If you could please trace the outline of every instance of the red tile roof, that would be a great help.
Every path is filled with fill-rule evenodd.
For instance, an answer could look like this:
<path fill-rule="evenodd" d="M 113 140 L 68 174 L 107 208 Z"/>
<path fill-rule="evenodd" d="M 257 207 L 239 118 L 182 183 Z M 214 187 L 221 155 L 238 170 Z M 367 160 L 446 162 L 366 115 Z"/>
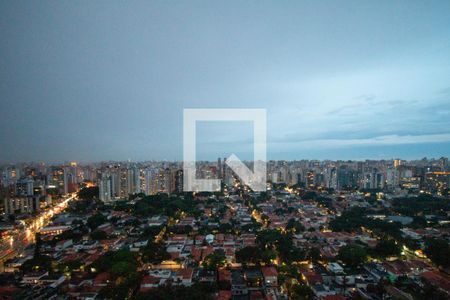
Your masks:
<path fill-rule="evenodd" d="M 450 293 L 450 280 L 442 276 L 437 272 L 433 271 L 428 271 L 430 272 L 425 272 L 421 274 L 422 278 L 429 282 L 431 284 L 440 288 L 444 290 L 448 293 Z"/>
<path fill-rule="evenodd" d="M 231 274 L 230 270 L 226 269 L 219 269 L 218 274 L 219 281 L 227 281 L 227 282 L 231 281 Z"/>
<path fill-rule="evenodd" d="M 178 272 L 180 276 L 184 279 L 192 279 L 194 270 L 191 268 L 187 268 L 179 270 L 179 272 Z"/>
<path fill-rule="evenodd" d="M 322 299 L 325 300 L 346 300 L 347 298 L 341 295 L 329 295 L 327 296 L 326 296 Z"/>
<path fill-rule="evenodd" d="M 142 278 L 141 285 L 147 284 L 151 284 L 154 285 L 159 284 L 160 280 L 160 278 L 150 275 L 146 275 Z"/>
<path fill-rule="evenodd" d="M 264 277 L 274 277 L 278 276 L 278 274 L 277 270 L 273 267 L 262 267 L 261 270 Z"/>
<path fill-rule="evenodd" d="M 231 291 L 227 290 L 220 290 L 217 298 L 215 299 L 220 300 L 227 300 L 231 299 L 232 296 Z"/>
<path fill-rule="evenodd" d="M 105 284 L 109 281 L 111 277 L 109 273 L 107 272 L 102 272 L 104 273 L 100 273 L 94 278 L 93 283 L 94 287 L 96 285 Z"/>

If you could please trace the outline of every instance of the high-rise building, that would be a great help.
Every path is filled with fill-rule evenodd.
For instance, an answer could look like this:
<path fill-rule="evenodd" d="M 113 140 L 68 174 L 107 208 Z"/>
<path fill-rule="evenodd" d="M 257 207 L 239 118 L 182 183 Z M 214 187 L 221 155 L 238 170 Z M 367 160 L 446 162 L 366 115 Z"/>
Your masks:
<path fill-rule="evenodd" d="M 387 169 L 386 172 L 386 184 L 388 188 L 395 188 L 399 186 L 400 182 L 400 174 L 399 170 L 395 168 L 396 169 Z"/>
<path fill-rule="evenodd" d="M 313 170 L 311 170 L 307 172 L 306 179 L 307 187 L 310 188 L 314 188 L 316 184 L 316 180 L 315 173 Z"/>
<path fill-rule="evenodd" d="M 39 197 L 35 196 L 28 197 L 6 197 L 4 200 L 4 208 L 5 214 L 10 215 L 18 213 L 26 214 L 30 213 L 38 212 L 40 209 L 40 204 Z"/>
<path fill-rule="evenodd" d="M 140 192 L 140 169 L 135 166 L 133 166 L 129 168 L 127 170 L 126 184 L 127 188 L 127 194 L 135 194 Z"/>
<path fill-rule="evenodd" d="M 34 195 L 34 182 L 32 179 L 26 178 L 25 179 L 21 179 L 16 182 L 16 194 L 17 196 L 26 197 L 30 197 Z"/>
<path fill-rule="evenodd" d="M 181 168 L 180 170 L 176 170 L 175 175 L 175 193 L 182 193 L 183 191 L 183 171 Z"/>
<path fill-rule="evenodd" d="M 217 178 L 219 179 L 223 179 L 223 173 L 221 159 L 219 156 L 217 164 Z"/>
<path fill-rule="evenodd" d="M 158 193 L 159 191 L 159 179 L 158 177 L 159 173 L 158 169 L 151 168 L 144 170 L 145 186 L 145 194 L 148 195 L 153 195 Z"/>
<path fill-rule="evenodd" d="M 363 183 L 362 188 L 367 189 L 383 189 L 385 185 L 385 179 L 384 174 L 375 170 L 371 171 L 373 172 L 367 172 L 363 174 Z"/>
<path fill-rule="evenodd" d="M 49 186 L 52 186 L 57 189 L 60 194 L 67 194 L 68 192 L 68 181 L 67 174 L 64 167 L 53 167 L 47 177 L 47 182 Z"/>
<path fill-rule="evenodd" d="M 341 165 L 337 171 L 337 188 L 340 190 L 347 188 L 351 188 L 357 186 L 357 177 L 353 170 L 344 164 L 342 167 Z"/>
<path fill-rule="evenodd" d="M 112 192 L 111 183 L 112 179 L 110 175 L 106 174 L 102 174 L 102 176 L 99 185 L 99 198 L 104 202 L 108 202 L 112 200 Z"/>

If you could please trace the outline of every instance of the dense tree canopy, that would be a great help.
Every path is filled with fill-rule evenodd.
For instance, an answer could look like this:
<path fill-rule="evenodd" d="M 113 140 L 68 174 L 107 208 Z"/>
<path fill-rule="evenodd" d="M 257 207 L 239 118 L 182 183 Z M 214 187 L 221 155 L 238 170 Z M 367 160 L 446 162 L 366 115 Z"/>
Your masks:
<path fill-rule="evenodd" d="M 175 217 L 177 213 L 184 212 L 188 214 L 196 216 L 200 215 L 200 211 L 196 209 L 196 203 L 190 198 L 183 198 L 176 196 L 169 196 L 165 194 L 154 195 L 146 196 L 140 200 L 138 200 L 132 209 L 133 213 L 137 216 L 144 216 L 155 215 L 159 214 L 164 215 L 171 217 Z"/>
<path fill-rule="evenodd" d="M 418 215 L 435 214 L 439 215 L 444 213 L 450 210 L 450 199 L 445 199 L 437 198 L 427 194 L 422 194 L 417 197 L 401 198 L 396 198 L 392 203 L 392 209 L 396 212 L 405 215 L 413 217 Z"/>
<path fill-rule="evenodd" d="M 100 213 L 96 213 L 87 219 L 87 225 L 91 230 L 95 230 L 98 227 L 103 224 L 107 221 L 107 219 L 104 215 Z"/>
<path fill-rule="evenodd" d="M 78 193 L 78 196 L 80 199 L 91 200 L 99 197 L 99 188 L 97 187 L 84 187 L 86 188 L 82 188 Z"/>
<path fill-rule="evenodd" d="M 304 231 L 305 229 L 305 228 L 302 223 L 301 223 L 293 218 L 291 218 L 288 222 L 286 226 L 286 230 L 289 230 L 293 232 L 294 233 L 299 233 Z"/>
<path fill-rule="evenodd" d="M 382 239 L 376 246 L 373 252 L 374 256 L 378 257 L 383 258 L 391 256 L 396 256 L 400 255 L 401 251 L 401 247 L 394 240 L 390 239 Z"/>
<path fill-rule="evenodd" d="M 142 256 L 142 261 L 147 263 L 158 264 L 165 260 L 172 258 L 166 250 L 164 243 L 159 243 L 151 241 L 148 241 L 148 242 L 147 246 L 143 249 Z"/>
<path fill-rule="evenodd" d="M 436 265 L 444 267 L 450 267 L 450 248 L 449 244 L 446 240 L 440 239 L 430 239 L 426 241 L 425 246 L 425 253 Z"/>
<path fill-rule="evenodd" d="M 366 261 L 367 257 L 367 253 L 365 249 L 363 247 L 355 245 L 347 245 L 340 248 L 338 254 L 337 258 L 342 261 L 345 265 L 352 267 L 357 267 Z"/>
<path fill-rule="evenodd" d="M 224 266 L 226 262 L 226 258 L 224 253 L 223 250 L 215 250 L 214 252 L 206 256 L 204 260 L 203 261 L 203 267 L 209 270 L 215 270 L 220 267 Z"/>
<path fill-rule="evenodd" d="M 94 231 L 90 234 L 90 235 L 93 240 L 102 240 L 107 238 L 107 233 L 104 231 L 100 230 L 96 230 Z"/>
<path fill-rule="evenodd" d="M 341 231 L 352 232 L 359 230 L 364 227 L 373 231 L 379 235 L 388 237 L 401 238 L 401 224 L 394 222 L 387 222 L 382 220 L 376 219 L 371 219 L 366 217 L 366 212 L 364 209 L 356 207 L 346 211 L 340 216 L 331 221 L 329 225 L 332 230 L 337 232 Z"/>

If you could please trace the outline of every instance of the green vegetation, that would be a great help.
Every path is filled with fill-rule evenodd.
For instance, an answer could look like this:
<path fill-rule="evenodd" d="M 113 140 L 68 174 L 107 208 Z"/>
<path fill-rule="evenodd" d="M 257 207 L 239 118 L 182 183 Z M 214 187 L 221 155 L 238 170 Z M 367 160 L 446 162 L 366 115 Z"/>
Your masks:
<path fill-rule="evenodd" d="M 182 212 L 184 212 L 189 215 L 198 216 L 202 213 L 196 209 L 196 203 L 190 198 L 184 198 L 172 196 L 169 196 L 165 194 L 159 194 L 155 195 L 146 196 L 142 199 L 137 201 L 132 210 L 133 214 L 137 216 L 161 215 L 165 215 L 169 217 L 175 217 Z"/>
<path fill-rule="evenodd" d="M 81 261 L 77 260 L 72 260 L 74 261 L 68 261 L 58 264 L 57 268 L 60 273 L 71 272 L 75 270 L 79 270 L 82 268 L 83 264 Z"/>
<path fill-rule="evenodd" d="M 130 299 L 137 289 L 138 289 L 142 276 L 140 273 L 132 271 L 133 272 L 128 272 L 126 276 L 125 276 L 119 280 L 114 281 L 110 283 L 105 287 L 101 289 L 98 295 L 98 299 L 110 299 L 115 300 Z"/>
<path fill-rule="evenodd" d="M 401 252 L 401 247 L 394 240 L 390 239 L 383 239 L 378 243 L 373 251 L 372 250 L 373 254 L 371 254 L 375 257 L 381 258 L 385 258 L 391 256 L 399 256 Z"/>
<path fill-rule="evenodd" d="M 99 188 L 97 187 L 84 187 L 86 188 L 82 188 L 78 193 L 78 196 L 80 199 L 91 200 L 99 197 Z"/>
<path fill-rule="evenodd" d="M 262 263 L 269 264 L 271 260 L 276 259 L 276 254 L 275 250 L 270 249 L 266 249 L 262 251 L 259 247 L 248 246 L 243 248 L 236 252 L 236 258 L 237 262 L 241 263 L 246 266 L 250 264 L 256 265 L 260 265 Z"/>
<path fill-rule="evenodd" d="M 123 265 L 122 262 L 125 262 L 129 268 L 129 272 L 137 270 L 137 255 L 127 250 L 120 250 L 113 252 L 108 252 L 103 255 L 93 262 L 91 266 L 91 270 L 95 270 L 97 273 L 109 271 L 117 264 Z"/>
<path fill-rule="evenodd" d="M 138 262 L 137 259 L 137 254 L 126 250 L 120 250 L 113 252 L 108 252 L 92 263 L 90 270 L 96 273 L 109 272 L 112 277 L 112 281 L 105 287 L 100 290 L 99 295 L 99 299 L 125 299 L 130 298 L 130 296 L 138 286 L 141 278 L 141 276 L 137 271 Z"/>
<path fill-rule="evenodd" d="M 103 224 L 107 221 L 107 219 L 104 215 L 100 213 L 96 213 L 87 219 L 87 225 L 91 230 L 95 230 L 98 227 Z"/>
<path fill-rule="evenodd" d="M 20 268 L 22 272 L 43 271 L 47 271 L 50 273 L 54 272 L 53 271 L 53 267 L 54 261 L 50 256 L 44 255 L 39 255 L 38 257 L 34 257 L 31 259 L 24 262 Z"/>
<path fill-rule="evenodd" d="M 346 265 L 352 268 L 355 268 L 359 266 L 367 260 L 367 253 L 365 249 L 363 247 L 355 245 L 347 245 L 340 248 L 339 251 L 337 258 L 343 262 Z"/>
<path fill-rule="evenodd" d="M 224 250 L 215 250 L 215 251 L 204 258 L 203 263 L 203 267 L 209 270 L 216 270 L 217 268 L 222 267 L 225 265 L 226 259 L 225 255 L 223 251 Z"/>
<path fill-rule="evenodd" d="M 165 260 L 170 259 L 171 257 L 169 253 L 167 253 L 164 243 L 160 243 L 154 242 L 149 240 L 147 246 L 143 249 L 142 256 L 142 261 L 146 263 L 158 264 Z"/>
<path fill-rule="evenodd" d="M 419 196 L 414 198 L 403 198 L 395 199 L 392 204 L 392 209 L 397 213 L 412 217 L 420 215 L 434 214 L 439 215 L 445 215 L 445 212 L 450 210 L 450 199 L 437 198 L 427 194 L 423 194 Z"/>
<path fill-rule="evenodd" d="M 437 265 L 445 268 L 450 267 L 450 248 L 449 244 L 446 240 L 440 239 L 430 239 L 425 242 L 425 253 L 430 260 Z"/>
<path fill-rule="evenodd" d="M 312 291 L 310 287 L 305 284 L 297 284 L 292 286 L 291 286 L 289 290 L 289 299 L 308 300 L 312 300 L 316 298 L 313 291 Z"/>
<path fill-rule="evenodd" d="M 352 232 L 359 230 L 363 227 L 372 231 L 376 234 L 383 237 L 401 238 L 401 224 L 394 222 L 388 222 L 376 219 L 371 219 L 366 217 L 366 210 L 359 208 L 353 208 L 346 211 L 340 216 L 331 221 L 329 225 L 332 230 L 337 232 L 341 231 Z"/>
<path fill-rule="evenodd" d="M 93 231 L 90 235 L 90 237 L 94 240 L 103 240 L 107 238 L 107 233 L 104 231 L 100 230 L 97 230 Z"/>
<path fill-rule="evenodd" d="M 288 222 L 286 226 L 286 230 L 290 231 L 294 233 L 299 233 L 305 231 L 305 226 L 304 228 L 303 224 L 298 221 L 297 221 L 293 218 L 291 218 Z"/>

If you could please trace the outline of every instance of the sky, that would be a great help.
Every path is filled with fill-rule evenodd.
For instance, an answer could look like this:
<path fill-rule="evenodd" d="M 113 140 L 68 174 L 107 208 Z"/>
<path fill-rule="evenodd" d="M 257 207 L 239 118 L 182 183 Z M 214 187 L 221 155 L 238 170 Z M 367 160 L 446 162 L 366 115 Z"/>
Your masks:
<path fill-rule="evenodd" d="M 183 108 L 263 108 L 267 110 L 267 151 L 269 159 L 351 159 L 414 158 L 450 156 L 450 1 L 77 1 L 8 1 L 0 1 L 0 163 L 23 161 L 59 162 L 72 160 L 86 162 L 113 160 L 181 160 L 183 153 Z M 252 126 L 247 122 L 232 124 L 199 124 L 197 130 L 197 158 L 213 160 L 235 153 L 242 159 L 252 159 Z"/>

